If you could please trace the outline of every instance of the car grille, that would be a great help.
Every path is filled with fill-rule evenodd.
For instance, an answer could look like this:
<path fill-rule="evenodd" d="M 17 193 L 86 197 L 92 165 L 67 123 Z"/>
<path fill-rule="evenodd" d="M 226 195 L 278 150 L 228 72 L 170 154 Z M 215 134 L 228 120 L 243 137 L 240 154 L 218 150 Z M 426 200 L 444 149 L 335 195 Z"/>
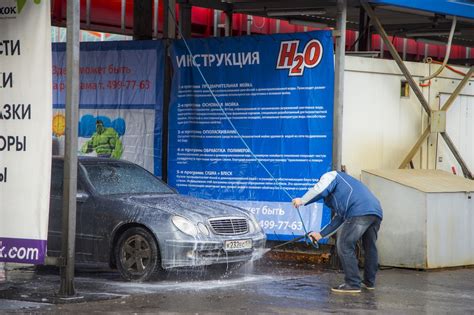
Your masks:
<path fill-rule="evenodd" d="M 214 219 L 210 219 L 209 222 L 215 234 L 224 235 L 236 235 L 243 234 L 248 232 L 248 220 L 244 218 L 218 218 Z"/>

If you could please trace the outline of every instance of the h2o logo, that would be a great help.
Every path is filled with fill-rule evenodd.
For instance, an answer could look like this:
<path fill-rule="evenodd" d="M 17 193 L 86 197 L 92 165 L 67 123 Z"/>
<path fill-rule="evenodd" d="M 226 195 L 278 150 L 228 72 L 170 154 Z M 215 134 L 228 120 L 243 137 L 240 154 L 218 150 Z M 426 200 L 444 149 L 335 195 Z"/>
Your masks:
<path fill-rule="evenodd" d="M 314 68 L 320 63 L 323 53 L 323 48 L 319 40 L 313 39 L 306 43 L 302 52 L 298 52 L 298 48 L 301 40 L 282 41 L 280 45 L 276 69 L 289 69 L 289 76 L 302 76 L 305 68 Z"/>

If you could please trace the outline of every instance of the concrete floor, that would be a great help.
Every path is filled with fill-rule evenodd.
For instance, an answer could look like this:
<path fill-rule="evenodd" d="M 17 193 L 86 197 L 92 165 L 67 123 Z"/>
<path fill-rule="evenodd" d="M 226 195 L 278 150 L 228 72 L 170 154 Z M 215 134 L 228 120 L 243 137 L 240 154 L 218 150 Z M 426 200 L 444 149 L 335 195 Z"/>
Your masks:
<path fill-rule="evenodd" d="M 123 283 L 117 273 L 105 270 L 85 268 L 77 271 L 76 286 L 80 296 L 72 299 L 60 299 L 55 294 L 58 288 L 58 278 L 56 269 L 37 272 L 17 272 L 11 276 L 9 281 L 0 284 L 0 313 L 32 312 L 36 313 L 89 312 L 185 313 L 256 313 L 289 314 L 339 313 L 343 312 L 360 313 L 474 313 L 474 269 L 465 269 L 434 271 L 429 272 L 397 269 L 380 270 L 375 291 L 349 295 L 330 293 L 329 288 L 341 282 L 343 274 L 310 266 L 284 265 L 266 262 L 262 262 L 257 265 L 248 265 L 229 275 L 222 276 L 211 271 L 184 271 L 169 273 L 159 280 L 147 283 Z"/>

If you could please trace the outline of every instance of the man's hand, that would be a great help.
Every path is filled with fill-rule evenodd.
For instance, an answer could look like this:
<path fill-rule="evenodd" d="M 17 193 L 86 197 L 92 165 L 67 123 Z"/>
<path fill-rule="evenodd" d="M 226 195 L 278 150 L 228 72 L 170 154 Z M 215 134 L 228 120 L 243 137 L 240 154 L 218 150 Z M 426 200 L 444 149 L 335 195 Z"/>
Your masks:
<path fill-rule="evenodd" d="M 303 206 L 303 202 L 301 198 L 294 198 L 292 201 L 292 203 L 295 208 L 299 208 L 302 204 Z"/>
<path fill-rule="evenodd" d="M 317 242 L 319 242 L 320 239 L 322 239 L 322 237 L 320 233 L 316 232 L 310 232 L 308 236 L 313 239 Z"/>

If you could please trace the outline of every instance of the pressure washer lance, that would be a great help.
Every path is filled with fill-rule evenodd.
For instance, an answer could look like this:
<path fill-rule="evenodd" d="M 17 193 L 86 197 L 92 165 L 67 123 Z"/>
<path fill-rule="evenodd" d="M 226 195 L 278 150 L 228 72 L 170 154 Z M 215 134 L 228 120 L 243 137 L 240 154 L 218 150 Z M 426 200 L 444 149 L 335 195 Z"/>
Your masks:
<path fill-rule="evenodd" d="M 303 239 L 310 239 L 312 245 L 315 249 L 319 249 L 319 245 L 315 238 L 309 234 L 313 232 L 311 231 L 307 233 L 284 243 L 271 247 L 269 251 L 273 251 L 274 250 L 285 246 L 291 244 L 295 243 Z"/>

